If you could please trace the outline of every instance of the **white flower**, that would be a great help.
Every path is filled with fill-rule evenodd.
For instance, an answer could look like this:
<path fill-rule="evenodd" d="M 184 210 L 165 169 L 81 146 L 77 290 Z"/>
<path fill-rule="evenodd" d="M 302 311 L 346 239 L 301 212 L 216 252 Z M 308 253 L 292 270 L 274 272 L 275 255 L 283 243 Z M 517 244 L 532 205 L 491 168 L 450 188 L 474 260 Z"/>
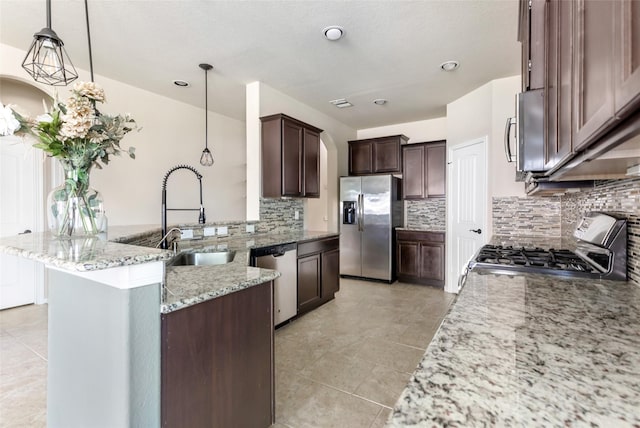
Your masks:
<path fill-rule="evenodd" d="M 13 135 L 20 127 L 20 123 L 13 114 L 13 110 L 8 106 L 4 106 L 0 103 L 0 136 Z"/>
<path fill-rule="evenodd" d="M 104 90 L 100 86 L 93 82 L 77 82 L 74 84 L 73 91 L 79 95 L 100 102 L 105 102 L 106 100 Z"/>
<path fill-rule="evenodd" d="M 47 113 L 46 113 L 36 117 L 36 121 L 39 123 L 50 123 L 54 120 L 53 119 L 51 115 Z"/>

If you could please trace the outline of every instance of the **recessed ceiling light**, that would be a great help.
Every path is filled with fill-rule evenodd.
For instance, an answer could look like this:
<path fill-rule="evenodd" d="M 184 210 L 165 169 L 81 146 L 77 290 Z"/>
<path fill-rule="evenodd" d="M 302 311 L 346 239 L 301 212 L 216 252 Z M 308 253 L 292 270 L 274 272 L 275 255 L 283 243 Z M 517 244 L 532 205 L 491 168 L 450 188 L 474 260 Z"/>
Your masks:
<path fill-rule="evenodd" d="M 442 63 L 440 66 L 441 69 L 448 72 L 456 70 L 459 66 L 459 61 L 455 61 L 451 60 L 453 61 L 447 61 Z"/>
<path fill-rule="evenodd" d="M 385 99 L 375 99 L 373 102 L 374 104 L 379 105 L 383 105 L 387 103 L 387 100 Z"/>
<path fill-rule="evenodd" d="M 339 108 L 344 108 L 353 106 L 353 104 L 352 104 L 345 99 L 338 99 L 330 101 L 330 103 Z"/>
<path fill-rule="evenodd" d="M 336 41 L 343 37 L 345 33 L 344 29 L 342 27 L 333 25 L 335 26 L 329 26 L 324 28 L 322 31 L 324 35 L 328 40 L 332 41 Z"/>
<path fill-rule="evenodd" d="M 190 85 L 190 83 L 186 81 L 182 80 L 173 80 L 173 84 L 180 87 L 189 87 Z"/>

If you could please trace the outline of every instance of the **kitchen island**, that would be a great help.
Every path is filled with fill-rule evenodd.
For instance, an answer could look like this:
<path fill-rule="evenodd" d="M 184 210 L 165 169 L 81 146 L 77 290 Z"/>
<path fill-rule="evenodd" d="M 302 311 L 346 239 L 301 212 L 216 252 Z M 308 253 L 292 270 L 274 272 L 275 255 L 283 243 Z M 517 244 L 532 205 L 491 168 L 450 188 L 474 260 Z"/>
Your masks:
<path fill-rule="evenodd" d="M 551 276 L 524 274 L 512 276 L 470 272 L 461 292 L 436 334 L 398 401 L 386 427 L 408 427 L 443 426 L 458 427 L 493 426 L 585 426 L 620 427 L 640 425 L 640 340 L 640 287 L 631 283 L 582 279 L 567 279 Z"/>
<path fill-rule="evenodd" d="M 109 241 L 103 236 L 90 238 L 58 239 L 47 233 L 40 233 L 0 238 L 0 253 L 26 258 L 43 263 L 48 267 L 49 287 L 49 342 L 47 396 L 47 418 L 49 426 L 160 426 L 161 350 L 161 316 L 261 284 L 269 285 L 262 293 L 272 294 L 270 282 L 280 275 L 277 271 L 248 267 L 248 252 L 251 246 L 291 239 L 296 240 L 319 236 L 302 232 L 293 236 L 258 236 L 236 240 L 227 238 L 225 246 L 237 248 L 236 259 L 227 265 L 165 268 L 165 263 L 173 258 L 173 252 L 122 243 L 129 238 L 148 234 L 149 226 L 109 228 Z M 195 245 L 207 245 L 207 241 L 201 241 Z"/>

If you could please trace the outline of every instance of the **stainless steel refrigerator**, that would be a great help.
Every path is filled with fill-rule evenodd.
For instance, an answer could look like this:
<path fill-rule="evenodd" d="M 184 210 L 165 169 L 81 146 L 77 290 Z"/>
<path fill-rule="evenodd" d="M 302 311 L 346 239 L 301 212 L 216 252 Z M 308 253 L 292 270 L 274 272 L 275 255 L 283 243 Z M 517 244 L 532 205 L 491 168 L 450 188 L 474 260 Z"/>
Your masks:
<path fill-rule="evenodd" d="M 340 275 L 394 282 L 395 278 L 395 260 L 394 227 L 403 226 L 403 206 L 400 197 L 401 180 L 391 175 L 372 175 L 368 176 L 352 176 L 340 178 Z"/>

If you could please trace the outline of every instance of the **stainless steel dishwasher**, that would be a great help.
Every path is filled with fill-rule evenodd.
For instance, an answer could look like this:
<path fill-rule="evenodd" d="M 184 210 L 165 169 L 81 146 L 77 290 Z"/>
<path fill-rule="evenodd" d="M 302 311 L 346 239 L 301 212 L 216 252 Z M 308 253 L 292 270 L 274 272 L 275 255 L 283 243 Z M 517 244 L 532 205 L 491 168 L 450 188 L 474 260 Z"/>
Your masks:
<path fill-rule="evenodd" d="M 288 320 L 297 314 L 297 243 L 289 243 L 259 248 L 251 249 L 251 265 L 257 267 L 275 270 L 281 273 L 281 276 L 274 280 L 274 325 L 280 324 Z"/>

